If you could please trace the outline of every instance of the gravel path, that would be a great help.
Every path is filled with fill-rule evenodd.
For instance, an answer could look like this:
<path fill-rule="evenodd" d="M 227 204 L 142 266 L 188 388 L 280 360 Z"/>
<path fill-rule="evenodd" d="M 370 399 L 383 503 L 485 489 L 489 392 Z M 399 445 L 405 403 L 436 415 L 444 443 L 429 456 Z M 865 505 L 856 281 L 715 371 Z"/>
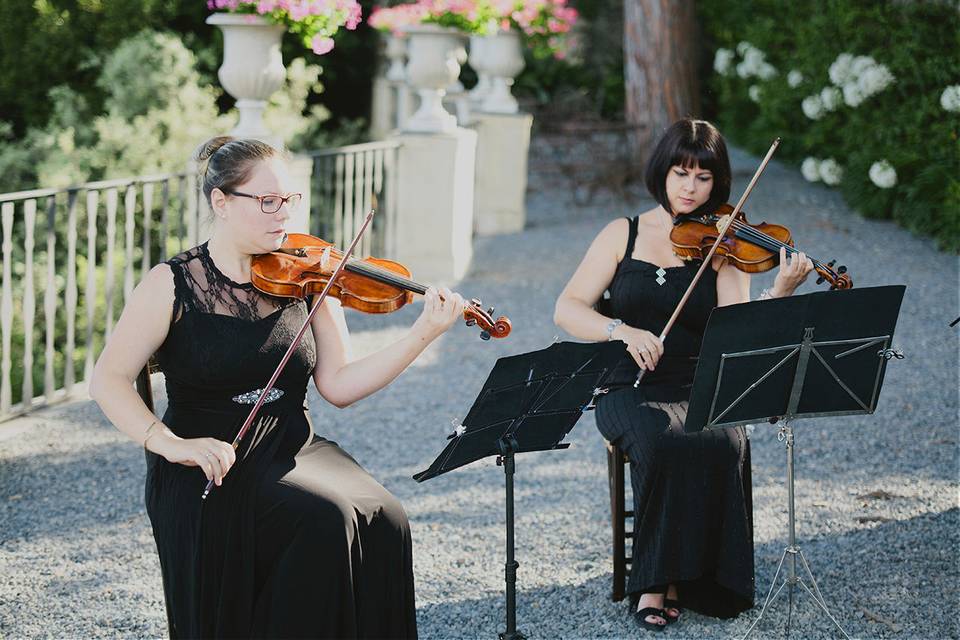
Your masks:
<path fill-rule="evenodd" d="M 773 162 L 749 202 L 750 218 L 783 222 L 812 254 L 845 262 L 858 287 L 902 282 L 908 286 L 895 342 L 908 357 L 891 363 L 876 415 L 808 420 L 796 425 L 798 540 L 833 612 L 853 637 L 912 638 L 958 637 L 958 344 L 959 332 L 946 326 L 958 313 L 958 259 L 888 223 L 863 220 L 846 208 L 837 192 L 804 182 L 797 171 Z M 552 323 L 553 302 L 593 236 L 609 220 L 651 206 L 636 187 L 614 195 L 601 189 L 586 206 L 573 202 L 578 192 L 554 170 L 557 151 L 536 138 L 532 154 L 528 229 L 520 234 L 478 240 L 472 270 L 458 288 L 510 315 L 516 329 L 507 341 L 484 343 L 463 326 L 446 335 L 393 386 L 354 407 L 337 411 L 313 397 L 312 412 L 318 432 L 339 442 L 405 503 L 414 531 L 419 627 L 422 638 L 489 638 L 503 629 L 503 474 L 490 459 L 419 485 L 410 479 L 443 447 L 453 417 L 462 418 L 495 358 L 547 346 L 559 332 Z M 142 452 L 112 428 L 92 402 L 75 402 L 0 425 L 0 637 L 157 637 L 166 633 L 159 568 L 142 499 L 144 469 Z M 531 638 L 619 638 L 641 636 L 623 604 L 610 602 L 610 535 L 605 453 L 590 413 L 570 434 L 570 450 L 519 456 L 517 470 L 518 627 Z M 785 543 L 784 453 L 773 427 L 758 426 L 752 437 L 758 599 L 766 593 Z M 415 317 L 415 308 L 383 318 L 349 316 L 356 352 L 368 353 L 398 337 Z M 757 610 L 727 622 L 689 613 L 663 637 L 717 638 L 743 635 Z M 805 594 L 793 619 L 804 637 L 839 637 Z M 780 600 L 755 637 L 781 637 L 786 600 Z M 739 193 L 758 160 L 734 151 L 735 195 Z M 773 279 L 767 274 L 756 277 L 755 292 Z"/>

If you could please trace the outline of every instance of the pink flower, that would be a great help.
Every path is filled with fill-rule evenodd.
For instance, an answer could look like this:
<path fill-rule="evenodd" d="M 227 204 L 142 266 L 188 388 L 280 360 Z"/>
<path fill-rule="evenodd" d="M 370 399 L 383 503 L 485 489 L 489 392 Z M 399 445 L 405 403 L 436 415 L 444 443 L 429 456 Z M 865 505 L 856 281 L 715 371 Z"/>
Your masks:
<path fill-rule="evenodd" d="M 271 12 L 276 9 L 277 3 L 275 0 L 259 0 L 257 3 L 256 10 L 258 14 L 262 15 L 267 14 Z"/>
<path fill-rule="evenodd" d="M 349 30 L 355 30 L 362 21 L 362 9 L 360 5 L 356 3 L 352 3 L 348 8 L 348 13 L 345 27 Z"/>
<path fill-rule="evenodd" d="M 316 35 L 311 42 L 312 51 L 317 55 L 323 55 L 331 51 L 334 47 L 334 42 L 332 38 Z"/>

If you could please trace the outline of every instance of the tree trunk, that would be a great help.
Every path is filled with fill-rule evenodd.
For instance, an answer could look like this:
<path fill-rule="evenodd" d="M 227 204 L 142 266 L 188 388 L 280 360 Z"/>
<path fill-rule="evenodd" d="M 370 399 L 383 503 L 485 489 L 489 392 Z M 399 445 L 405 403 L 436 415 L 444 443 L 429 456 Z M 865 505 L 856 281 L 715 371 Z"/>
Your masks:
<path fill-rule="evenodd" d="M 624 0 L 624 64 L 627 123 L 639 127 L 632 136 L 633 155 L 641 172 L 655 143 L 670 124 L 685 116 L 698 116 L 700 108 L 697 77 L 697 42 L 694 0 Z"/>

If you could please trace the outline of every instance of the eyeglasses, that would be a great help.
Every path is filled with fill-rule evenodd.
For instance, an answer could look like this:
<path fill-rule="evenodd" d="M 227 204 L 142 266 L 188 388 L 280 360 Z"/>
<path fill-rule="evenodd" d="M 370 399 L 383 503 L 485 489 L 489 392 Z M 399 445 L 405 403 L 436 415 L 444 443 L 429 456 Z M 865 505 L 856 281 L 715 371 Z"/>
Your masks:
<path fill-rule="evenodd" d="M 256 195 L 230 190 L 225 190 L 225 193 L 237 196 L 245 197 L 258 200 L 260 203 L 261 211 L 266 214 L 273 214 L 278 212 L 284 203 L 288 203 L 291 210 L 296 210 L 302 199 L 302 194 L 298 193 L 291 194 L 285 197 L 276 194 Z"/>

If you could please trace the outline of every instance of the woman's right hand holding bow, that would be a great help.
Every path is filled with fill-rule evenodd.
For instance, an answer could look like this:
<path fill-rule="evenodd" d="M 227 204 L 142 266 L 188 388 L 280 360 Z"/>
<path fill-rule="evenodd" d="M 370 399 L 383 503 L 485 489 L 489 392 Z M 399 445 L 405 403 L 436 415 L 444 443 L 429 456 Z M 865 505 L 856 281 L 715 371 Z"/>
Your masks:
<path fill-rule="evenodd" d="M 610 339 L 625 342 L 627 351 L 637 363 L 641 370 L 653 370 L 663 354 L 663 345 L 659 337 L 648 331 L 632 327 L 625 324 L 619 324 L 611 334 Z"/>
<path fill-rule="evenodd" d="M 163 457 L 169 462 L 192 467 L 200 467 L 206 476 L 208 481 L 213 480 L 217 486 L 220 486 L 224 477 L 236 461 L 236 454 L 230 443 L 207 437 L 185 439 L 179 438 L 171 433 L 163 432 L 150 439 L 150 450 Z"/>

